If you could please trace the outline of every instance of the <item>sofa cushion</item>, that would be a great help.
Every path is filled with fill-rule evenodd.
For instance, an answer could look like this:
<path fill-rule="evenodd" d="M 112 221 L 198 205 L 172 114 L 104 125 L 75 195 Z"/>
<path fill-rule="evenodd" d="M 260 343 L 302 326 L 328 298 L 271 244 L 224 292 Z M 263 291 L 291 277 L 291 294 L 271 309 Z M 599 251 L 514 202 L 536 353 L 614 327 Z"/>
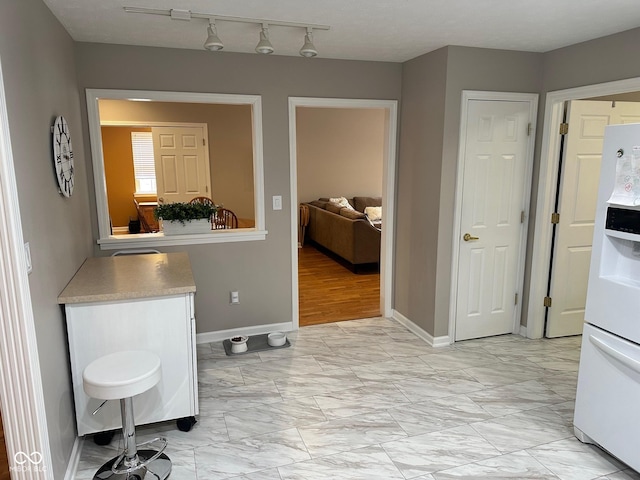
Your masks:
<path fill-rule="evenodd" d="M 366 218 L 365 214 L 362 213 L 357 211 L 352 208 L 342 208 L 339 212 L 341 216 L 354 220 L 362 219 Z"/>
<path fill-rule="evenodd" d="M 316 200 L 315 201 L 309 202 L 309 204 L 322 209 L 326 209 L 328 201 Z"/>
<path fill-rule="evenodd" d="M 353 198 L 354 204 L 355 209 L 360 212 L 364 212 L 364 208 L 371 206 L 382 206 L 382 197 L 363 197 L 359 196 Z"/>
<path fill-rule="evenodd" d="M 326 206 L 326 210 L 333 213 L 339 214 L 341 209 L 344 208 L 339 205 L 335 203 L 331 202 L 327 202 Z"/>

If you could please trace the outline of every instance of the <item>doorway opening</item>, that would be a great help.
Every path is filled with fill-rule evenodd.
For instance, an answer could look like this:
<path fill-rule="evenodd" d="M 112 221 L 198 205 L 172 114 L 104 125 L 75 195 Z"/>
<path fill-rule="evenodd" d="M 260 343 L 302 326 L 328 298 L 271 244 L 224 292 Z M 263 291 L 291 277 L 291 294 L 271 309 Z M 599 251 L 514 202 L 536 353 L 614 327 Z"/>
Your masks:
<path fill-rule="evenodd" d="M 289 105 L 291 173 L 290 183 L 291 193 L 292 307 L 294 328 L 305 325 L 391 314 L 391 259 L 394 218 L 393 214 L 396 152 L 396 121 L 397 101 L 302 98 L 290 98 Z M 335 142 L 323 142 L 321 133 L 314 131 L 329 119 L 333 122 L 351 122 L 352 131 L 367 132 L 364 123 L 372 122 L 377 138 L 336 135 Z M 350 161 L 333 158 L 328 152 L 340 147 L 347 151 L 359 143 L 366 143 Z M 299 229 L 302 207 L 315 210 L 308 215 L 312 224 Z M 376 212 L 384 212 L 384 228 L 369 221 Z M 368 161 L 366 151 L 377 151 L 378 161 Z M 334 298 L 329 302 L 318 302 L 318 298 L 331 294 Z M 324 220 L 316 221 L 316 208 Z M 333 124 L 325 130 L 329 132 L 337 126 Z M 379 263 L 379 273 L 374 266 Z M 334 143 L 328 149 L 327 143 Z M 365 216 L 365 210 L 372 215 Z"/>
<path fill-rule="evenodd" d="M 541 338 L 545 336 L 572 335 L 580 332 L 565 329 L 561 324 L 556 329 L 552 324 L 546 325 L 545 320 L 548 309 L 558 305 L 558 301 L 552 301 L 551 307 L 545 307 L 546 297 L 552 298 L 550 294 L 556 276 L 555 286 L 562 287 L 561 278 L 552 271 L 550 259 L 553 251 L 557 251 L 560 239 L 552 246 L 554 226 L 551 222 L 556 206 L 556 196 L 559 186 L 560 165 L 562 138 L 560 131 L 566 103 L 585 99 L 605 101 L 611 105 L 611 101 L 637 101 L 640 96 L 632 93 L 640 91 L 640 78 L 626 80 L 606 83 L 547 93 L 546 99 L 544 129 L 542 141 L 535 224 L 535 239 L 532 256 L 526 334 L 530 338 Z M 584 288 L 559 294 L 570 300 L 579 299 L 584 295 Z M 581 310 L 570 302 L 567 308 L 568 313 Z M 589 253 L 590 246 L 583 248 L 576 248 L 575 252 Z M 579 129 L 588 126 L 584 121 L 580 121 Z M 603 123 L 604 119 L 595 117 L 598 122 Z M 596 179 L 600 176 L 598 167 Z M 575 282 L 567 286 L 577 286 Z M 594 183 L 593 179 L 585 183 Z"/>
<path fill-rule="evenodd" d="M 583 328 L 596 208 L 605 126 L 640 122 L 640 110 L 639 95 L 629 94 L 565 102 L 566 119 L 563 124 L 552 234 L 552 252 L 549 264 L 549 284 L 545 322 L 545 336 L 549 338 L 582 334 Z"/>

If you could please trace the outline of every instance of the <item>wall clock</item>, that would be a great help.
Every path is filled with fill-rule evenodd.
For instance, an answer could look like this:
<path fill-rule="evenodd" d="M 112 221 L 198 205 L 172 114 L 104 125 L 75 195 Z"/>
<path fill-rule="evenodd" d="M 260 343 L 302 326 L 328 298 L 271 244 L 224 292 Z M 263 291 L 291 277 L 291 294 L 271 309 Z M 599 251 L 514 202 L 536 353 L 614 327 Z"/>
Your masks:
<path fill-rule="evenodd" d="M 74 183 L 74 172 L 73 151 L 68 124 L 63 116 L 58 116 L 52 129 L 54 162 L 56 175 L 60 191 L 65 197 L 70 197 L 73 191 Z"/>

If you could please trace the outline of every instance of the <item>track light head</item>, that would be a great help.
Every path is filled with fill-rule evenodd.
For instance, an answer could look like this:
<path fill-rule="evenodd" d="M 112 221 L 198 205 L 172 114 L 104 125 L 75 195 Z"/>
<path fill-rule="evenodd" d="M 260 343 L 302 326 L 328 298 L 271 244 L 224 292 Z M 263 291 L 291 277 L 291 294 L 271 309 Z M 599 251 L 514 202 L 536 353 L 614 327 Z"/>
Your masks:
<path fill-rule="evenodd" d="M 211 21 L 207 29 L 208 35 L 206 40 L 204 44 L 204 49 L 211 51 L 218 51 L 223 49 L 224 45 L 218 36 L 217 33 L 214 21 Z"/>
<path fill-rule="evenodd" d="M 299 53 L 304 57 L 313 57 L 317 56 L 318 52 L 313 43 L 313 35 L 312 28 L 307 27 L 305 36 L 305 40 L 303 45 Z"/>
<path fill-rule="evenodd" d="M 268 24 L 262 24 L 260 35 L 260 40 L 255 49 L 257 53 L 265 54 L 269 54 L 273 53 L 274 49 L 269 39 L 268 32 Z"/>

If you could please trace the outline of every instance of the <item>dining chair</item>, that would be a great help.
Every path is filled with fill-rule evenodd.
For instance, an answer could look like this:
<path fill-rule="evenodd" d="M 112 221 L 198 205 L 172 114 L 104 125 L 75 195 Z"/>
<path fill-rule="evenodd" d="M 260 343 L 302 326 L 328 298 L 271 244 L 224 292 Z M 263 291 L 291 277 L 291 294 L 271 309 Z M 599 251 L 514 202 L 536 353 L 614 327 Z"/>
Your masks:
<path fill-rule="evenodd" d="M 215 206 L 215 204 L 211 198 L 204 196 L 198 196 L 193 198 L 188 202 L 191 203 L 200 203 Z"/>
<path fill-rule="evenodd" d="M 212 224 L 213 229 L 229 229 L 238 228 L 238 219 L 234 212 L 230 210 L 223 208 L 219 208 L 214 216 L 214 220 Z"/>

